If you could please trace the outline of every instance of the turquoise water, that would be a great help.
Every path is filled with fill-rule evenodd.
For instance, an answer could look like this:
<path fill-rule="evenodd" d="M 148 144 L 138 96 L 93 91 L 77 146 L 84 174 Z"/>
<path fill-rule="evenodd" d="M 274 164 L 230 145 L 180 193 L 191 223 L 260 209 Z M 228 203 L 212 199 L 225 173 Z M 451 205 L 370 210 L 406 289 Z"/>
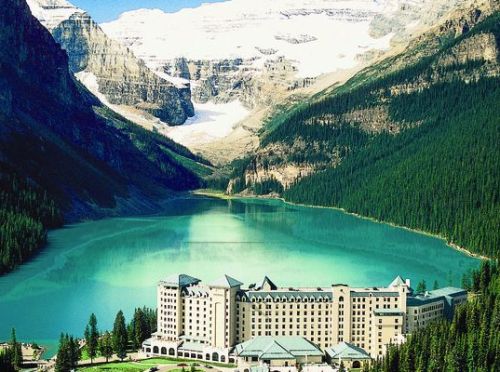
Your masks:
<path fill-rule="evenodd" d="M 136 306 L 155 306 L 155 285 L 159 279 L 173 273 L 184 272 L 208 282 L 226 273 L 248 284 L 260 281 L 265 274 L 281 286 L 324 286 L 340 282 L 358 286 L 386 285 L 398 274 L 412 279 L 414 283 L 424 278 L 430 286 L 436 280 L 442 285 L 459 285 L 461 276 L 466 270 L 478 266 L 479 261 L 447 247 L 442 240 L 358 218 L 334 210 L 293 206 L 277 201 L 251 200 L 222 200 L 206 198 L 188 198 L 171 201 L 163 215 L 147 217 L 115 218 L 77 224 L 49 233 L 49 246 L 33 260 L 12 274 L 0 278 L 0 340 L 8 339 L 11 327 L 15 327 L 19 338 L 25 341 L 37 341 L 53 346 L 62 331 L 81 336 L 91 311 L 96 313 L 101 330 L 110 328 L 117 310 L 123 309 L 128 319 Z"/>

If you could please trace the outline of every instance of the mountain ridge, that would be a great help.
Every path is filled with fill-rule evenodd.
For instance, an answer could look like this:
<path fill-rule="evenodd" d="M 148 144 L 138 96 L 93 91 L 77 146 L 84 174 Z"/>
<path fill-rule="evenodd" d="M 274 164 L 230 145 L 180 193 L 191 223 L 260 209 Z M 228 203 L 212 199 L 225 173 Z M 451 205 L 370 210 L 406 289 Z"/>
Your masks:
<path fill-rule="evenodd" d="M 110 215 L 154 212 L 160 209 L 162 201 L 183 191 L 201 186 L 203 182 L 194 169 L 193 163 L 209 169 L 209 164 L 183 147 L 164 137 L 141 128 L 108 109 L 80 83 L 74 78 L 69 69 L 67 54 L 55 41 L 47 29 L 34 18 L 24 0 L 4 0 L 6 5 L 0 16 L 0 147 L 0 177 L 6 186 L 0 196 L 6 203 L 0 206 L 2 216 L 8 216 L 0 222 L 1 232 L 10 238 L 0 246 L 2 261 L 7 257 L 7 264 L 0 271 L 13 268 L 20 262 L 11 261 L 13 256 L 24 260 L 43 245 L 46 228 L 87 218 L 95 218 Z M 43 218 L 32 200 L 37 200 L 46 205 L 52 217 Z M 26 221 L 13 237 L 10 233 L 15 221 Z M 23 237 L 32 233 L 37 237 L 29 240 L 28 246 L 23 245 Z M 18 205 L 27 205 L 19 210 Z"/>
<path fill-rule="evenodd" d="M 185 85 L 177 85 L 152 71 L 128 49 L 115 40 L 110 39 L 85 11 L 78 8 L 64 0 L 53 1 L 45 0 L 27 0 L 31 10 L 51 33 L 55 39 L 68 54 L 70 69 L 78 78 L 80 74 L 92 74 L 96 81 L 97 87 L 87 84 L 87 79 L 79 79 L 96 95 L 105 95 L 107 103 L 134 107 L 149 113 L 170 125 L 179 125 L 185 122 L 187 118 L 194 116 L 194 111 L 189 83 Z"/>

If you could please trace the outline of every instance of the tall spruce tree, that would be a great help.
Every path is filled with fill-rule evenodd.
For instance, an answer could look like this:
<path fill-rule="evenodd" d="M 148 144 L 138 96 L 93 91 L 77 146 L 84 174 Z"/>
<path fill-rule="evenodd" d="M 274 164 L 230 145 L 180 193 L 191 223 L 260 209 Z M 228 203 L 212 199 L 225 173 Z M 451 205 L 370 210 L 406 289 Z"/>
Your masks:
<path fill-rule="evenodd" d="M 12 352 L 12 363 L 15 368 L 21 368 L 21 367 L 23 360 L 22 351 L 22 347 L 21 343 L 17 342 L 16 332 L 14 328 L 12 328 L 11 335 L 11 340 L 10 345 Z"/>
<path fill-rule="evenodd" d="M 127 330 L 125 322 L 125 318 L 121 309 L 117 314 L 114 323 L 112 336 L 113 350 L 118 355 L 116 356 L 122 360 L 127 356 L 128 335 Z"/>
<path fill-rule="evenodd" d="M 144 312 L 142 308 L 136 308 L 134 315 L 134 348 L 137 349 L 141 347 L 143 341 L 150 336 L 149 325 L 148 321 Z"/>
<path fill-rule="evenodd" d="M 99 335 L 97 327 L 97 321 L 96 317 L 93 312 L 90 317 L 89 322 L 85 329 L 85 336 L 87 352 L 91 360 L 91 364 L 93 363 L 93 359 L 97 356 L 98 346 Z"/>

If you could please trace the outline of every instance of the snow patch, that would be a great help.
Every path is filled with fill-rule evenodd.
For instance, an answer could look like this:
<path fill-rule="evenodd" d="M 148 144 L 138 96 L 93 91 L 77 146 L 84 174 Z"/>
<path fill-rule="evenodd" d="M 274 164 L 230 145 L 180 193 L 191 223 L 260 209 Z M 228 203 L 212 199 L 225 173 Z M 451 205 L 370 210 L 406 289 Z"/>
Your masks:
<path fill-rule="evenodd" d="M 104 104 L 110 107 L 112 106 L 107 99 L 103 94 L 99 92 L 99 87 L 97 77 L 92 72 L 82 71 L 75 74 L 75 77 L 92 93 Z"/>
<path fill-rule="evenodd" d="M 228 136 L 235 128 L 236 124 L 248 116 L 249 110 L 242 105 L 240 101 L 237 100 L 232 102 L 223 104 L 207 103 L 195 103 L 195 116 L 187 120 L 183 125 L 172 127 L 162 126 L 159 132 L 169 137 L 175 141 L 183 145 L 188 147 L 192 145 L 205 144 Z"/>

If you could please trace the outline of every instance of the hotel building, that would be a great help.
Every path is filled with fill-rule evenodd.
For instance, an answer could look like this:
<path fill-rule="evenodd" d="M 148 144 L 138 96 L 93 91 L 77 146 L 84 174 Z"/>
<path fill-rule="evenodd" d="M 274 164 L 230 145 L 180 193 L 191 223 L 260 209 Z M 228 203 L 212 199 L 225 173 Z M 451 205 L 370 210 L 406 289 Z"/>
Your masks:
<path fill-rule="evenodd" d="M 241 282 L 226 275 L 210 284 L 204 284 L 198 279 L 184 274 L 172 276 L 159 282 L 157 289 L 158 319 L 157 333 L 143 343 L 143 353 L 150 355 L 166 355 L 226 363 L 247 362 L 264 362 L 271 365 L 270 360 L 261 360 L 258 355 L 266 355 L 265 350 L 248 358 L 240 345 L 254 339 L 260 339 L 254 345 L 270 345 L 277 350 L 285 344 L 304 345 L 303 340 L 323 351 L 340 344 L 345 343 L 364 350 L 373 358 L 384 355 L 388 345 L 402 342 L 405 335 L 427 324 L 438 317 L 451 316 L 454 307 L 467 299 L 467 292 L 458 288 L 445 288 L 413 296 L 409 281 L 397 276 L 387 287 L 354 288 L 344 284 L 335 284 L 329 287 L 299 288 L 279 288 L 267 277 L 259 284 L 244 288 Z"/>

